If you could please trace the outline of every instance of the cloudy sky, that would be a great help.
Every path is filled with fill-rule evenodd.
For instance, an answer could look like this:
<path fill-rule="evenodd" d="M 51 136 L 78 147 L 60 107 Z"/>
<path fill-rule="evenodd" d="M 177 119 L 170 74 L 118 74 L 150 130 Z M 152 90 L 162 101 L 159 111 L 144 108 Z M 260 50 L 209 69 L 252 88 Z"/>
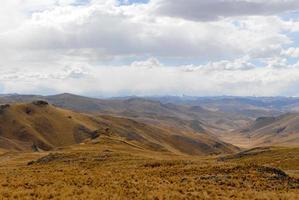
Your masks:
<path fill-rule="evenodd" d="M 209 95 L 299 96 L 299 0 L 293 0 L 2 0 L 0 10 L 0 93 L 21 93 L 50 94 L 66 92 L 94 96 L 151 95 L 180 95 L 205 96 Z"/>

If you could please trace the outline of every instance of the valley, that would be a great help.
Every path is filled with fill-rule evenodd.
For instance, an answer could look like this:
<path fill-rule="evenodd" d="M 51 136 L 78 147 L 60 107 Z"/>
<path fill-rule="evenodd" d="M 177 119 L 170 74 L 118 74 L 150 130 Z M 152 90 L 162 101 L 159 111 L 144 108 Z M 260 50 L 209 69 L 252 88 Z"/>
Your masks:
<path fill-rule="evenodd" d="M 244 103 L 244 99 L 213 100 L 201 102 L 191 102 L 183 99 L 179 101 L 151 98 L 99 99 L 67 94 L 50 96 L 20 95 L 5 95 L 0 98 L 0 175 L 0 198 L 6 199 L 171 199 L 297 199 L 299 192 L 299 138 L 298 113 L 284 110 L 298 104 L 293 99 L 285 102 L 285 106 L 270 107 L 275 104 L 271 101 L 271 105 L 250 100 Z"/>

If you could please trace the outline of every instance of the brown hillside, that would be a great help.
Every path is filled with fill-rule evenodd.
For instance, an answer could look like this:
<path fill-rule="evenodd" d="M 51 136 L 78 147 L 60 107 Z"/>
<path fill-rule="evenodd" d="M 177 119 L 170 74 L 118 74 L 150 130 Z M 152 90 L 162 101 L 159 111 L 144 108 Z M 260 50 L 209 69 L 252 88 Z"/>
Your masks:
<path fill-rule="evenodd" d="M 46 102 L 42 103 L 42 102 L 35 102 L 28 104 L 23 104 L 5 105 L 1 106 L 0 115 L 0 148 L 19 150 L 30 150 L 28 149 L 36 150 L 40 149 L 45 150 L 49 150 L 55 147 L 69 145 L 81 142 L 88 138 L 96 137 L 97 133 L 92 131 L 91 127 L 88 128 L 84 125 L 80 123 L 82 116 L 70 111 L 59 109 L 47 104 Z"/>
<path fill-rule="evenodd" d="M 87 140 L 96 138 L 101 134 L 119 137 L 122 141 L 129 141 L 140 148 L 149 149 L 157 151 L 168 151 L 180 154 L 192 154 L 196 155 L 209 154 L 230 153 L 236 151 L 237 148 L 205 134 L 201 135 L 193 132 L 185 132 L 166 129 L 162 127 L 146 124 L 129 119 L 107 116 L 102 116 L 94 117 L 90 115 L 79 114 L 68 110 L 57 108 L 42 101 L 37 101 L 27 104 L 22 104 L 2 105 L 0 112 L 0 149 L 25 151 L 23 150 L 32 150 L 36 151 L 53 149 L 57 147 L 66 146 L 83 142 Z"/>
<path fill-rule="evenodd" d="M 98 113 L 110 115 L 121 116 L 128 118 L 140 119 L 161 120 L 168 123 L 168 119 L 172 119 L 175 118 L 179 120 L 191 121 L 196 120 L 201 122 L 205 125 L 210 126 L 206 128 L 208 129 L 212 128 L 216 132 L 220 131 L 223 132 L 227 132 L 227 130 L 238 129 L 243 127 L 253 120 L 249 118 L 235 113 L 231 114 L 229 112 L 215 111 L 212 109 L 205 109 L 198 105 L 195 106 L 186 104 L 162 103 L 158 101 L 147 99 L 134 97 L 126 99 L 100 99 L 81 96 L 72 94 L 65 93 L 56 95 L 48 96 L 20 95 L 11 95 L 0 97 L 0 103 L 26 103 L 39 99 L 45 100 L 58 107 L 68 109 L 79 112 L 90 113 Z"/>
<path fill-rule="evenodd" d="M 276 117 L 263 117 L 257 118 L 255 122 L 254 122 L 249 126 L 245 129 L 228 134 L 226 137 L 222 137 L 223 141 L 228 141 L 230 136 L 232 144 L 246 147 L 263 146 L 299 146 L 299 114 L 286 114 Z"/>

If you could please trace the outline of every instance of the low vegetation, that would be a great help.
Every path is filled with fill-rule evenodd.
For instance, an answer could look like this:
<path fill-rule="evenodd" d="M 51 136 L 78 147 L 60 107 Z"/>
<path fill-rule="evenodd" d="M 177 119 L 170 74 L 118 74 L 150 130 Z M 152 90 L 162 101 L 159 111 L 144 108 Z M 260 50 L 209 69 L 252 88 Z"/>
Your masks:
<path fill-rule="evenodd" d="M 142 150 L 114 138 L 103 137 L 97 142 L 73 146 L 50 153 L 32 153 L 11 155 L 9 160 L 1 161 L 5 158 L 0 156 L 0 196 L 4 199 L 152 199 L 156 200 L 161 199 L 290 199 L 297 199 L 299 194 L 299 179 L 295 176 L 298 165 L 295 157 L 290 156 L 290 152 L 294 152 L 293 149 L 276 149 L 243 157 L 237 156 L 221 160 L 217 157 L 178 156 L 170 153 L 161 153 Z M 295 160 L 287 165 L 279 164 L 279 156 L 284 163 L 286 158 Z M 276 155 L 275 162 L 272 162 L 271 157 Z M 293 170 L 292 175 L 286 172 Z"/>

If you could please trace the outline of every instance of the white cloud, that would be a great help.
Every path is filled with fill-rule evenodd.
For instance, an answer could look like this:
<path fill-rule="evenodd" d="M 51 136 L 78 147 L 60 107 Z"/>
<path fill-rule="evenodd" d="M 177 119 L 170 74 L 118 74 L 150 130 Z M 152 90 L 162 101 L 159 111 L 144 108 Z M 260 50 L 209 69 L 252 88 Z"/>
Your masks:
<path fill-rule="evenodd" d="M 292 65 L 288 65 L 287 59 L 282 57 L 276 57 L 268 59 L 267 59 L 264 61 L 267 65 L 267 67 L 276 68 L 285 68 L 292 67 Z"/>
<path fill-rule="evenodd" d="M 68 67 L 53 71 L 34 73 L 27 71 L 17 73 L 9 72 L 0 76 L 0 80 L 3 86 L 5 92 L 12 91 L 22 93 L 33 93 L 39 91 L 47 91 L 52 93 L 67 92 L 71 92 L 80 94 L 109 95 L 113 96 L 122 94 L 131 95 L 161 95 L 170 94 L 179 95 L 183 94 L 190 95 L 257 95 L 265 96 L 274 95 L 299 95 L 296 91 L 288 92 L 289 88 L 293 88 L 298 84 L 299 76 L 299 63 L 286 67 L 279 67 L 269 64 L 262 67 L 258 67 L 248 62 L 246 58 L 241 58 L 233 61 L 221 61 L 198 66 L 181 66 L 173 67 L 169 66 L 151 67 L 132 67 L 132 65 L 121 66 L 99 66 L 96 68 L 89 66 L 79 66 L 72 68 Z M 146 59 L 143 63 L 150 63 Z M 239 68 L 234 66 L 240 64 Z M 213 66 L 213 70 L 208 69 Z"/>
<path fill-rule="evenodd" d="M 135 61 L 130 65 L 133 67 L 151 68 L 158 67 L 162 67 L 162 65 L 156 58 L 152 57 L 153 58 L 150 58 L 144 61 Z"/>
<path fill-rule="evenodd" d="M 176 94 L 205 95 L 213 94 L 250 95 L 273 95 L 284 94 L 287 88 L 293 87 L 299 80 L 298 64 L 290 65 L 288 61 L 290 57 L 298 58 L 298 47 L 292 47 L 294 38 L 289 35 L 299 31 L 299 22 L 294 19 L 287 20 L 276 14 L 298 9 L 298 1 L 287 0 L 283 1 L 274 0 L 268 1 L 254 0 L 226 0 L 218 5 L 219 1 L 185 1 L 153 0 L 148 4 L 121 5 L 115 0 L 93 0 L 85 5 L 75 6 L 73 0 L 48 0 L 44 1 L 30 0 L 5 0 L 0 9 L 0 82 L 5 92 L 29 93 L 42 91 L 55 92 L 67 92 L 114 95 L 125 94 Z M 177 61 L 191 65 L 171 64 Z M 261 67 L 254 64 L 257 60 L 263 65 Z M 131 64 L 125 65 L 129 60 L 137 60 Z M 251 6 L 258 6 L 254 11 Z"/>
<path fill-rule="evenodd" d="M 295 58 L 299 58 L 299 48 L 296 48 L 292 47 L 282 52 L 282 55 L 284 55 L 288 57 Z"/>
<path fill-rule="evenodd" d="M 76 0 L 41 0 L 43 1 L 37 0 L 3 0 L 5 1 L 1 1 L 0 12 L 0 33 L 4 31 L 8 31 L 15 28 L 19 26 L 26 21 L 30 17 L 32 13 L 44 10 L 51 9 L 52 9 L 59 6 L 65 6 L 73 4 Z"/>

